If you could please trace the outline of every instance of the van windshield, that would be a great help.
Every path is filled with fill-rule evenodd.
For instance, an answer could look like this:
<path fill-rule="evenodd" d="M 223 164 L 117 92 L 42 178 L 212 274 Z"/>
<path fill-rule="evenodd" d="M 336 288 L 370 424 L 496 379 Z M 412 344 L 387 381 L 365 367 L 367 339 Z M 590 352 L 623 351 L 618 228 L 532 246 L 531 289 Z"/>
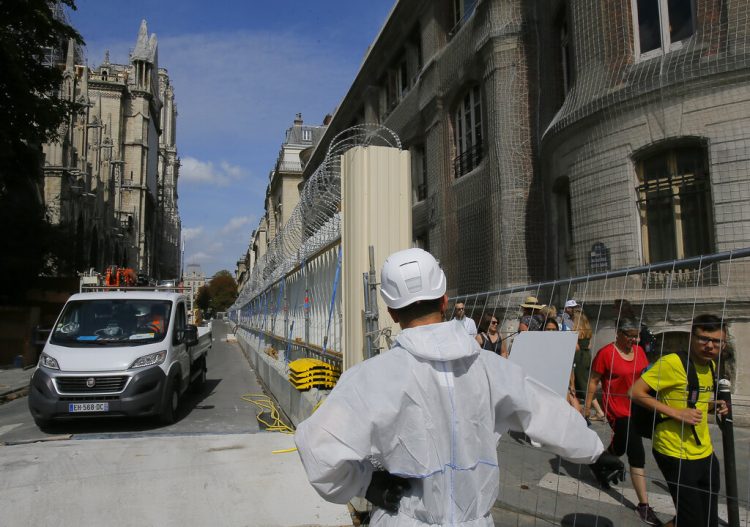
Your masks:
<path fill-rule="evenodd" d="M 172 305 L 171 301 L 140 299 L 104 299 L 100 300 L 88 300 L 72 301 L 67 304 L 52 333 L 51 343 L 64 346 L 131 345 L 143 345 L 163 340 L 167 332 Z"/>

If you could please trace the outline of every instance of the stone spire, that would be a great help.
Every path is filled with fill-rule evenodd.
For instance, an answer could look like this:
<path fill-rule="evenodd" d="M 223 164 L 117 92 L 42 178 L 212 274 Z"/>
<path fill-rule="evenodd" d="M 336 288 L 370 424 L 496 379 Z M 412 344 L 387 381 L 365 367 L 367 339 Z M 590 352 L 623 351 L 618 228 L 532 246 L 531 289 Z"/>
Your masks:
<path fill-rule="evenodd" d="M 65 67 L 66 72 L 70 72 L 73 73 L 75 68 L 75 41 L 71 38 L 68 42 L 67 52 L 66 59 L 66 69 Z"/>
<path fill-rule="evenodd" d="M 110 65 L 110 53 L 108 49 L 106 51 L 105 49 L 104 61 L 102 65 Z"/>
<path fill-rule="evenodd" d="M 151 35 L 148 43 L 149 49 L 149 61 L 156 66 L 158 61 L 157 54 L 157 37 L 155 33 Z"/>
<path fill-rule="evenodd" d="M 89 71 L 87 63 L 83 69 L 81 88 L 81 93 L 79 97 L 79 102 L 85 104 L 89 104 L 88 91 L 88 75 Z"/>
<path fill-rule="evenodd" d="M 147 23 L 145 19 L 141 21 L 136 46 L 132 53 L 131 58 L 133 60 L 137 60 L 150 61 L 152 53 L 151 53 L 148 36 Z"/>

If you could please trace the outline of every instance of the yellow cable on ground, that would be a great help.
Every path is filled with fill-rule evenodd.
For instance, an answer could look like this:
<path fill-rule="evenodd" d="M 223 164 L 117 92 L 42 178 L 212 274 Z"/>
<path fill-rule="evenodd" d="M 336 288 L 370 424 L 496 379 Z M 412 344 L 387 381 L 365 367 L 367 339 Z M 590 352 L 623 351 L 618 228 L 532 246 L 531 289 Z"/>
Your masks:
<path fill-rule="evenodd" d="M 256 415 L 256 419 L 265 426 L 267 430 L 279 432 L 287 434 L 294 434 L 294 430 L 282 421 L 278 409 L 270 397 L 264 394 L 253 393 L 249 393 L 242 396 L 241 399 L 255 405 L 259 410 Z M 273 454 L 296 452 L 298 448 L 288 448 L 290 449 L 273 450 Z M 270 423 L 261 417 L 265 412 L 269 412 L 273 423 Z M 320 399 L 311 412 L 314 413 L 324 401 L 326 399 Z"/>
<path fill-rule="evenodd" d="M 240 397 L 245 401 L 255 405 L 259 410 L 256 415 L 256 419 L 265 426 L 268 431 L 275 431 L 287 434 L 294 434 L 294 430 L 282 421 L 278 410 L 272 400 L 266 394 L 249 393 Z M 270 413 L 271 422 L 266 421 L 262 416 L 266 412 Z"/>
<path fill-rule="evenodd" d="M 297 448 L 295 447 L 293 448 L 277 450 L 272 451 L 273 454 L 286 453 L 297 451 Z"/>

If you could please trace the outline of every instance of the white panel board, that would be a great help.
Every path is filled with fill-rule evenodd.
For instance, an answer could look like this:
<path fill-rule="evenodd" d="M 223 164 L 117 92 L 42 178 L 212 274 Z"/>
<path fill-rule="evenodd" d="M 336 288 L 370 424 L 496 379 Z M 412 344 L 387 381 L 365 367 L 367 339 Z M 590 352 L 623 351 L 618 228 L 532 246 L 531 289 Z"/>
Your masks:
<path fill-rule="evenodd" d="M 529 376 L 545 385 L 565 398 L 568 389 L 575 350 L 578 337 L 577 332 L 567 331 L 525 331 L 515 337 L 509 356 L 509 360 L 521 366 Z"/>

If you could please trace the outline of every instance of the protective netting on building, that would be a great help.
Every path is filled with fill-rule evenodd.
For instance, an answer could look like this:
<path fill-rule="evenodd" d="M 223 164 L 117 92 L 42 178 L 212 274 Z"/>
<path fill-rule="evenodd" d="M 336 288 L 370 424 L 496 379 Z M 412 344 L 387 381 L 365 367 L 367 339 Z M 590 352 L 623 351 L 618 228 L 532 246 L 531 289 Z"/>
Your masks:
<path fill-rule="evenodd" d="M 564 5 L 555 26 L 561 30 L 560 53 L 565 55 L 567 87 L 561 106 L 541 136 L 544 185 L 554 191 L 549 209 L 557 223 L 568 225 L 567 244 L 557 244 L 558 251 L 568 250 L 568 262 L 558 253 L 556 265 L 547 265 L 547 271 L 571 275 L 594 271 L 601 265 L 612 269 L 693 256 L 747 246 L 750 239 L 748 216 L 738 213 L 737 203 L 747 204 L 750 160 L 746 146 L 748 138 L 746 93 L 748 89 L 748 3 L 709 0 L 656 2 L 637 0 L 605 3 L 581 1 Z M 561 208 L 567 205 L 571 209 L 569 219 Z"/>
<path fill-rule="evenodd" d="M 338 134 L 331 140 L 324 160 L 304 184 L 299 201 L 286 224 L 282 226 L 277 234 L 269 243 L 266 251 L 253 266 L 249 279 L 230 310 L 240 308 L 321 250 L 339 240 L 341 231 L 341 156 L 349 149 L 358 146 L 385 146 L 401 148 L 400 140 L 394 132 L 380 125 L 359 125 L 349 128 Z"/>
<path fill-rule="evenodd" d="M 415 191 L 415 233 L 443 262 L 452 294 L 462 294 L 599 270 L 592 262 L 602 255 L 612 269 L 683 258 L 750 245 L 750 214 L 744 205 L 750 196 L 747 93 L 750 61 L 750 13 L 747 1 L 689 0 L 653 0 L 506 2 L 483 0 L 447 34 L 440 24 L 444 14 L 438 6 L 417 16 L 406 13 L 409 1 L 393 15 L 420 23 L 424 63 L 408 90 L 383 115 L 384 123 L 399 133 L 411 151 L 424 152 L 424 180 L 424 190 Z M 380 41 L 378 45 L 398 52 L 398 42 Z"/>

